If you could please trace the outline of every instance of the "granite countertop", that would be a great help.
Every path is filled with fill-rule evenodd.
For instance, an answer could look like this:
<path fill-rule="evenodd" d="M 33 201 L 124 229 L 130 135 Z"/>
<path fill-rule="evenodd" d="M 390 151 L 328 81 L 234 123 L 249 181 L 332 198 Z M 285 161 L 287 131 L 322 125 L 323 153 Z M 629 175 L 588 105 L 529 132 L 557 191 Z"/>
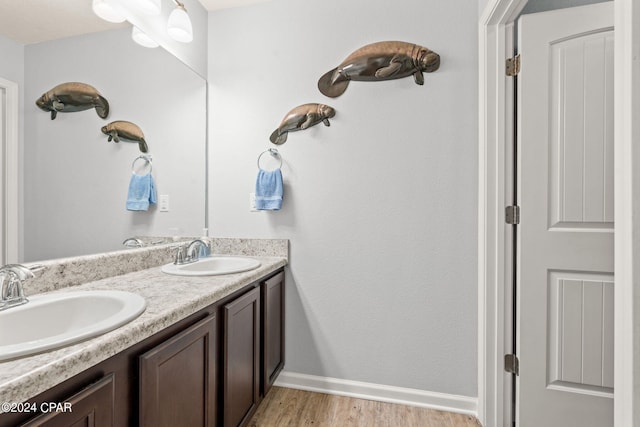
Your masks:
<path fill-rule="evenodd" d="M 256 269 L 241 273 L 217 276 L 186 277 L 169 275 L 162 273 L 159 266 L 92 281 L 80 285 L 68 286 L 52 292 L 66 292 L 82 290 L 98 290 L 102 289 L 130 291 L 143 296 L 147 303 L 146 309 L 140 316 L 129 323 L 115 330 L 86 341 L 73 345 L 31 356 L 0 362 L 0 402 L 24 402 L 31 398 L 87 369 L 223 298 L 228 295 L 288 264 L 287 256 L 251 256 L 260 261 L 262 265 Z M 229 248 L 227 254 L 234 253 L 233 248 Z M 247 255 L 246 251 L 234 251 Z"/>

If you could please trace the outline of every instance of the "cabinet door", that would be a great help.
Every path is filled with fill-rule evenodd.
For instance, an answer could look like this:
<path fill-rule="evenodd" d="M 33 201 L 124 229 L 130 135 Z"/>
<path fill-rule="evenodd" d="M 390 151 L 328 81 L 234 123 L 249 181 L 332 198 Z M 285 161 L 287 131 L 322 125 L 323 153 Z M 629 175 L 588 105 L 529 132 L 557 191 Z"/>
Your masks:
<path fill-rule="evenodd" d="M 91 427 L 112 427 L 114 424 L 114 377 L 111 373 L 63 402 L 57 402 L 58 407 L 47 407 L 48 412 L 24 424 L 23 427 L 78 427 L 82 426 Z"/>
<path fill-rule="evenodd" d="M 216 318 L 214 314 L 208 317 L 139 357 L 140 365 L 140 426 L 159 427 L 191 427 L 216 426 Z"/>
<path fill-rule="evenodd" d="M 262 315 L 262 335 L 263 339 L 262 352 L 262 389 L 263 397 L 268 392 L 284 365 L 284 351 L 285 347 L 284 332 L 284 303 L 285 299 L 284 276 L 284 271 L 261 283 Z"/>
<path fill-rule="evenodd" d="M 259 287 L 254 289 L 224 306 L 224 318 L 225 322 L 224 335 L 224 404 L 223 413 L 224 427 L 236 427 L 246 422 L 259 402 L 259 389 L 260 377 L 259 372 L 260 346 L 260 333 L 259 324 L 260 320 Z"/>

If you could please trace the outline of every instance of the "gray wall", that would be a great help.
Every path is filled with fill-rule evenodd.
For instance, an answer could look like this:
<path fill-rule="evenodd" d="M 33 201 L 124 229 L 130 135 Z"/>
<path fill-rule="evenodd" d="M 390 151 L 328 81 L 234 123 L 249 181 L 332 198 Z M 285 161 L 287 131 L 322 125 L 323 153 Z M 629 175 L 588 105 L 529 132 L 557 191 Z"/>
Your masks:
<path fill-rule="evenodd" d="M 28 261 L 121 249 L 124 238 L 134 235 L 199 235 L 204 225 L 206 112 L 206 84 L 204 80 L 163 49 L 146 49 L 135 44 L 130 37 L 130 30 L 118 30 L 26 46 L 25 51 L 25 114 L 24 259 Z M 144 131 L 154 163 L 153 173 L 159 194 L 169 194 L 171 201 L 171 212 L 159 212 L 155 206 L 147 212 L 129 212 L 125 208 L 132 163 L 140 153 L 137 144 L 128 142 L 109 143 L 99 128 L 114 120 L 127 120 L 137 123 Z M 110 101 L 111 111 L 107 120 L 100 119 L 94 110 L 71 113 L 60 113 L 53 122 L 47 113 L 36 107 L 35 100 L 55 85 L 70 81 L 78 81 L 92 84 Z"/>
<path fill-rule="evenodd" d="M 287 371 L 477 397 L 477 15 L 477 4 L 462 0 L 400 0 L 389 7 L 388 2 L 363 0 L 326 0 L 319 6 L 295 0 L 283 0 L 209 14 L 210 144 L 210 224 L 214 236 L 246 236 L 290 239 L 291 260 L 287 282 Z M 412 78 L 376 83 L 353 82 L 341 98 L 327 99 L 316 88 L 317 79 L 361 45 L 384 40 L 403 40 L 424 45 L 441 54 L 441 70 L 425 76 L 425 86 L 417 86 Z M 322 102 L 337 108 L 330 127 L 319 125 L 305 131 L 290 134 L 288 142 L 278 148 L 284 159 L 285 200 L 281 212 L 249 212 L 248 199 L 255 183 L 257 155 L 271 146 L 268 137 L 290 108 L 309 102 Z"/>
<path fill-rule="evenodd" d="M 24 46 L 12 40 L 0 35 L 0 56 L 2 59 L 0 62 L 0 77 L 18 83 L 21 87 L 24 79 Z"/>

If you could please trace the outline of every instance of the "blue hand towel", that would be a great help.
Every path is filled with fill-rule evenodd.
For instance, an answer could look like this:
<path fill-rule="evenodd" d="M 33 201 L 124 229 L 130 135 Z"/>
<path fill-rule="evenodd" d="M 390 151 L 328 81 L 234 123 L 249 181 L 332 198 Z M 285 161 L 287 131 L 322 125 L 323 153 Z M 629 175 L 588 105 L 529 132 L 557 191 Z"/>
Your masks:
<path fill-rule="evenodd" d="M 127 210 L 134 211 L 147 211 L 150 204 L 156 204 L 157 201 L 156 196 L 156 192 L 154 180 L 151 174 L 141 175 L 137 175 L 134 173 L 131 178 L 128 191 L 128 195 L 126 205 Z"/>
<path fill-rule="evenodd" d="M 255 199 L 256 209 L 261 210 L 280 210 L 282 205 L 283 195 L 283 183 L 281 170 L 277 169 L 270 171 L 259 169 L 256 181 Z"/>

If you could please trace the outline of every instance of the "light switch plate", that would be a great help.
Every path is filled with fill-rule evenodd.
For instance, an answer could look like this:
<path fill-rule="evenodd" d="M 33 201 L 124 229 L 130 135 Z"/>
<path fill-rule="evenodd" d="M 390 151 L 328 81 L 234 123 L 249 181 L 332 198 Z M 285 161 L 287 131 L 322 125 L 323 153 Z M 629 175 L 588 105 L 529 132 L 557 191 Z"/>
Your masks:
<path fill-rule="evenodd" d="M 169 200 L 169 195 L 160 195 L 159 198 L 159 211 L 162 212 L 169 212 L 169 205 L 170 207 Z"/>

